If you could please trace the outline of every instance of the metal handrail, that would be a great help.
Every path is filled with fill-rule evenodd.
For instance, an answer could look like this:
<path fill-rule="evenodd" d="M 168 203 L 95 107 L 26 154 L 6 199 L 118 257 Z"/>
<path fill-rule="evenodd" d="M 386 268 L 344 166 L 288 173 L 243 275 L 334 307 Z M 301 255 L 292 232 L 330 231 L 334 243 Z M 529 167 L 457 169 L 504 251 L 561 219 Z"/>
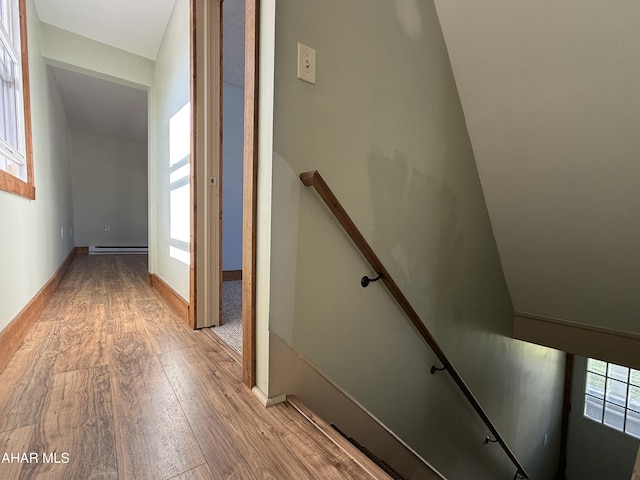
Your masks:
<path fill-rule="evenodd" d="M 432 367 L 431 372 L 432 374 L 439 370 L 447 370 L 464 395 L 481 418 L 493 436 L 491 441 L 499 444 L 517 469 L 514 479 L 521 478 L 528 479 L 529 477 L 524 468 L 517 459 L 473 394 L 445 354 L 399 287 L 344 209 L 318 171 L 314 170 L 300 174 L 300 179 L 305 186 L 312 186 L 333 214 L 373 269 L 379 275 L 374 280 L 364 276 L 361 281 L 362 286 L 366 287 L 371 281 L 381 280 L 422 337 L 442 364 L 443 368 Z"/>

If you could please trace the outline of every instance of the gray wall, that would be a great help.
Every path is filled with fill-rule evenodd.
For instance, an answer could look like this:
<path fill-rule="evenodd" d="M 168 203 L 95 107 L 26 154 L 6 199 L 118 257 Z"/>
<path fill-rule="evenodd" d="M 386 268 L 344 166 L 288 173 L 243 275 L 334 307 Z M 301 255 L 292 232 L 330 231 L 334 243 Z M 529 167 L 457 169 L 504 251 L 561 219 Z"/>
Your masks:
<path fill-rule="evenodd" d="M 34 170 L 36 197 L 35 201 L 0 191 L 0 223 L 2 230 L 0 237 L 0 331 L 12 320 L 54 274 L 73 248 L 73 236 L 70 232 L 73 225 L 73 214 L 69 160 L 69 130 L 65 112 L 52 73 L 48 71 L 40 53 L 40 24 L 32 0 L 27 0 L 29 58 L 31 94 Z"/>
<path fill-rule="evenodd" d="M 75 245 L 82 246 L 96 245 L 103 246 L 147 246 L 147 143 L 106 137 L 98 134 L 71 131 L 73 196 L 75 233 Z M 110 230 L 105 232 L 105 225 L 110 225 Z"/>
<path fill-rule="evenodd" d="M 266 219 L 271 230 L 269 241 L 259 238 L 258 281 L 267 249 L 271 268 L 267 287 L 258 285 L 258 318 L 267 307 L 269 330 L 365 407 L 450 479 L 512 479 L 515 470 L 499 447 L 483 445 L 487 430 L 445 375 L 429 376 L 428 369 L 436 360 L 379 283 L 362 290 L 358 279 L 371 271 L 311 190 L 302 187 L 297 177 L 300 172 L 318 169 L 397 281 L 534 479 L 550 479 L 557 469 L 564 357 L 560 352 L 511 340 L 512 310 L 449 61 L 434 6 L 429 2 L 416 2 L 410 16 L 400 2 L 279 0 L 275 9 L 275 66 L 272 163 L 260 167 L 261 182 L 270 175 L 270 206 L 259 203 L 259 235 Z M 317 86 L 296 80 L 296 48 L 298 41 L 317 49 Z M 289 367 L 270 358 L 269 374 L 273 379 Z M 263 5 L 263 23 L 268 21 L 270 3 Z M 259 343 L 258 360 L 264 357 L 264 347 Z M 269 390 L 270 397 L 285 392 Z M 269 62 L 264 52 L 260 62 Z"/>

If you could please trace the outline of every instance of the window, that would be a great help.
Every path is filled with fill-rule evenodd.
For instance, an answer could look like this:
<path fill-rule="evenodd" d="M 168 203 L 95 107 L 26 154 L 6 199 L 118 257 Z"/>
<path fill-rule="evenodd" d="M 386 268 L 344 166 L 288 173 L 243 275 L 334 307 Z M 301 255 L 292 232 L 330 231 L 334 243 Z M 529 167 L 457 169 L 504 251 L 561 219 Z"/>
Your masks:
<path fill-rule="evenodd" d="M 0 189 L 31 198 L 35 198 L 31 152 L 31 128 L 30 124 L 27 45 L 26 39 L 25 0 L 0 0 Z"/>
<path fill-rule="evenodd" d="M 584 411 L 585 417 L 606 425 L 640 439 L 640 370 L 636 370 L 626 367 L 593 359 L 588 359 L 587 366 Z"/>

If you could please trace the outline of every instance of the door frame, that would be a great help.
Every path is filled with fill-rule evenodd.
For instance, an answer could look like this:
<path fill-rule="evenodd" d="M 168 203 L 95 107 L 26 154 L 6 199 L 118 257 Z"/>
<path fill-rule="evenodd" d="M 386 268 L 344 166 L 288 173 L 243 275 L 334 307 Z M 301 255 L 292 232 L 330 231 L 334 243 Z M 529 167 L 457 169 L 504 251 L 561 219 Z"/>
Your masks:
<path fill-rule="evenodd" d="M 191 0 L 191 88 L 192 115 L 191 196 L 191 254 L 189 307 L 189 323 L 192 328 L 207 326 L 206 313 L 216 308 L 220 318 L 222 274 L 221 253 L 222 217 L 221 213 L 222 147 L 221 105 L 222 101 L 221 55 L 222 33 L 221 0 Z M 245 0 L 245 65 L 244 110 L 242 283 L 243 352 L 242 359 L 242 381 L 249 389 L 256 385 L 256 316 L 255 312 L 256 290 L 256 255 L 258 136 L 259 0 Z M 203 156 L 217 157 L 217 164 L 205 163 Z M 220 41 L 210 42 L 217 31 Z M 212 199 L 215 204 L 211 209 L 206 208 Z"/>
<path fill-rule="evenodd" d="M 244 92 L 244 149 L 243 172 L 243 244 L 242 283 L 243 353 L 243 382 L 249 389 L 256 385 L 256 314 L 255 310 L 256 296 L 256 242 L 257 220 L 257 183 L 258 161 L 258 102 L 259 86 L 258 82 L 259 60 L 259 26 L 260 0 L 245 0 L 245 69 Z"/>
<path fill-rule="evenodd" d="M 221 265 L 222 205 L 221 185 L 222 171 L 222 67 L 221 63 L 222 23 L 222 7 L 220 1 L 202 0 L 190 0 L 190 66 L 191 132 L 191 232 L 190 236 L 191 248 L 189 307 L 189 325 L 195 329 L 217 325 L 221 316 L 221 292 L 222 272 Z M 217 35 L 219 41 L 211 41 Z"/>

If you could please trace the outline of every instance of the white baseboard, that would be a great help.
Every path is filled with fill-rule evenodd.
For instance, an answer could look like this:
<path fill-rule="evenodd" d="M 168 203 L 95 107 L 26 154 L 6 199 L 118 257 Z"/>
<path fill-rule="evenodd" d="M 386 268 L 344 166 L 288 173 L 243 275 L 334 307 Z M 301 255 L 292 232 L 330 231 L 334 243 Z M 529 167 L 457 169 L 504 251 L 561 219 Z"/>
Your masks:
<path fill-rule="evenodd" d="M 89 246 L 88 254 L 92 255 L 107 254 L 111 255 L 120 254 L 148 254 L 148 247 L 124 246 Z"/>
<path fill-rule="evenodd" d="M 254 386 L 251 391 L 259 400 L 263 406 L 268 407 L 281 403 L 286 402 L 286 395 L 284 394 L 273 397 L 268 397 L 256 386 Z"/>

